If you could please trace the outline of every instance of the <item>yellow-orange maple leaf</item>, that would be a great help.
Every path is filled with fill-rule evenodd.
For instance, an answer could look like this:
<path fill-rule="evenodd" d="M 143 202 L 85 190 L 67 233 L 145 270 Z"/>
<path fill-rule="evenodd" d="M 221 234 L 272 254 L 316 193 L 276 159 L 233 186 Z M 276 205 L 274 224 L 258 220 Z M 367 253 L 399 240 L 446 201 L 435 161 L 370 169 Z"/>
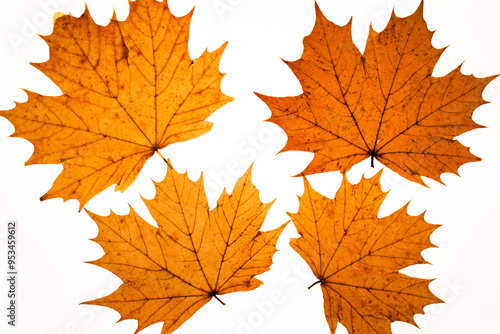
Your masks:
<path fill-rule="evenodd" d="M 362 179 L 358 185 L 351 185 L 345 177 L 334 199 L 329 199 L 314 191 L 305 179 L 305 192 L 300 198 L 300 206 L 297 214 L 289 214 L 301 237 L 291 240 L 291 245 L 309 265 L 321 286 L 324 298 L 325 316 L 333 334 L 338 322 L 342 323 L 351 334 L 391 334 L 390 323 L 396 321 L 402 321 L 415 324 L 413 318 L 416 313 L 423 313 L 423 307 L 429 304 L 442 302 L 428 290 L 429 280 L 409 277 L 397 271 L 411 265 L 426 263 L 420 253 L 423 249 L 433 246 L 429 239 L 430 235 L 439 226 L 426 223 L 422 214 L 418 216 L 409 216 L 406 212 L 407 206 L 384 218 L 377 218 L 378 211 L 386 195 L 380 190 L 380 173 L 370 179 Z"/>
<path fill-rule="evenodd" d="M 218 67 L 223 47 L 211 53 L 205 51 L 199 59 L 191 60 L 188 53 L 189 24 L 192 14 L 177 19 L 169 11 L 166 1 L 140 0 L 130 3 L 130 14 L 125 21 L 112 20 L 106 27 L 96 25 L 87 10 L 80 18 L 65 16 L 56 18 L 53 33 L 45 38 L 50 50 L 50 61 L 34 65 L 52 79 L 62 90 L 63 96 L 51 97 L 28 92 L 28 102 L 18 105 L 12 110 L 0 113 L 11 121 L 16 129 L 14 136 L 25 138 L 35 145 L 34 155 L 26 163 L 62 163 L 64 168 L 50 190 L 41 199 L 61 197 L 66 200 L 74 198 L 80 200 L 80 209 L 95 195 L 113 184 L 123 191 L 133 182 L 146 160 L 158 150 L 170 144 L 197 137 L 210 130 L 212 123 L 203 121 L 217 109 L 231 100 L 220 91 L 221 74 Z"/>
<path fill-rule="evenodd" d="M 350 24 L 340 27 L 328 21 L 316 6 L 316 25 L 310 35 L 304 39 L 304 52 L 300 60 L 287 63 L 302 84 L 303 94 L 296 97 L 275 98 L 257 94 L 272 110 L 271 120 L 284 129 L 289 138 L 284 150 L 301 150 L 314 152 L 314 159 L 303 173 L 308 174 L 337 170 L 347 171 L 355 164 L 369 157 L 376 159 L 405 178 L 422 184 L 421 175 L 440 181 L 440 174 L 447 172 L 457 172 L 458 167 L 467 162 L 479 160 L 453 137 L 480 126 L 471 120 L 472 111 L 484 102 L 481 96 L 483 89 L 494 78 L 477 78 L 461 74 L 458 68 L 442 78 L 431 77 L 433 69 L 443 50 L 434 49 L 431 44 L 432 32 L 428 31 L 423 16 L 422 4 L 414 14 L 406 18 L 398 18 L 393 14 L 385 30 L 378 34 L 370 28 L 366 49 L 362 56 L 352 41 Z"/>
<path fill-rule="evenodd" d="M 92 263 L 109 270 L 125 282 L 111 295 L 86 303 L 110 307 L 121 313 L 121 319 L 137 319 L 139 323 L 137 332 L 152 324 L 164 321 L 162 334 L 171 333 L 213 297 L 232 292 L 253 290 L 262 284 L 254 276 L 269 270 L 277 239 L 285 226 L 266 232 L 259 231 L 271 204 L 262 204 L 259 199 L 258 190 L 250 183 L 250 170 L 238 181 L 231 195 L 224 191 L 215 209 L 209 211 L 202 180 L 191 182 L 185 174 L 178 174 L 171 168 L 165 180 L 156 185 L 156 198 L 145 202 L 159 227 L 151 226 L 132 210 L 128 216 L 111 215 L 104 218 L 88 212 L 98 225 L 99 233 L 95 240 L 103 247 L 105 254 L 102 258 Z"/>

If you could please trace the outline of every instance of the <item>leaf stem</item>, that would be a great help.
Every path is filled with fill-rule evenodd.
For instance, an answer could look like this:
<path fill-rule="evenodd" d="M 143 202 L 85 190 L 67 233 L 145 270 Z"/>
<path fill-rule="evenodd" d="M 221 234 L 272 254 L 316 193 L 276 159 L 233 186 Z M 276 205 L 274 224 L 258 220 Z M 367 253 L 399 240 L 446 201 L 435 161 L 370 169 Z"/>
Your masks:
<path fill-rule="evenodd" d="M 317 281 L 308 287 L 308 289 L 310 289 L 314 286 L 319 283 L 321 283 L 321 280 L 319 280 Z"/>
<path fill-rule="evenodd" d="M 164 157 L 163 156 L 159 151 L 160 150 L 156 150 L 156 152 L 163 160 L 167 165 L 168 167 L 173 169 L 173 168 L 170 162 Z"/>
<path fill-rule="evenodd" d="M 217 300 L 223 305 L 225 306 L 226 305 L 222 300 L 221 301 L 215 293 L 213 296 L 216 300 Z"/>

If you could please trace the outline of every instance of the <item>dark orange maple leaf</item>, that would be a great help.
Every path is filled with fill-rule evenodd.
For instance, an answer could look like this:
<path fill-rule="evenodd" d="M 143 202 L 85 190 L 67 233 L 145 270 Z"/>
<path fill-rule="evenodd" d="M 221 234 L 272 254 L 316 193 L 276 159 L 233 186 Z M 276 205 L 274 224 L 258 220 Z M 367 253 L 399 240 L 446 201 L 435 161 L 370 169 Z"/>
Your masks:
<path fill-rule="evenodd" d="M 342 28 L 328 21 L 316 6 L 316 23 L 311 35 L 304 39 L 304 52 L 301 59 L 287 63 L 302 84 L 304 94 L 294 97 L 277 98 L 257 94 L 272 110 L 271 120 L 284 129 L 289 138 L 284 150 L 301 150 L 314 152 L 314 159 L 303 173 L 307 174 L 338 170 L 345 172 L 355 164 L 369 157 L 378 160 L 407 179 L 423 184 L 421 175 L 440 181 L 440 174 L 446 172 L 456 172 L 459 166 L 467 162 L 479 160 L 453 137 L 480 126 L 471 120 L 472 111 L 484 102 L 481 96 L 483 89 L 494 77 L 484 78 L 462 75 L 458 68 L 441 78 L 431 76 L 434 67 L 443 50 L 434 49 L 431 44 L 432 32 L 428 31 L 423 16 L 422 4 L 414 14 L 406 18 L 398 18 L 393 14 L 385 30 L 379 34 L 370 29 L 365 52 L 361 54 L 351 40 L 351 23 Z"/>
<path fill-rule="evenodd" d="M 351 334 L 380 334 L 391 333 L 390 323 L 396 321 L 404 321 L 415 325 L 413 318 L 416 313 L 423 313 L 423 307 L 429 304 L 442 302 L 428 290 L 429 280 L 409 277 L 397 271 L 411 265 L 427 263 L 420 254 L 423 249 L 433 246 L 429 239 L 430 235 L 439 226 L 426 223 L 422 214 L 418 216 L 409 216 L 406 212 L 407 206 L 384 218 L 377 218 L 378 211 L 386 195 L 380 190 L 380 172 L 370 179 L 362 179 L 358 185 L 351 185 L 345 177 L 334 199 L 329 199 L 314 191 L 305 178 L 305 192 L 300 198 L 300 206 L 297 214 L 289 214 L 301 237 L 291 240 L 290 244 L 308 264 L 321 285 L 324 298 L 325 316 L 333 334 L 338 322 L 342 323 Z"/>
<path fill-rule="evenodd" d="M 102 258 L 92 263 L 111 271 L 125 282 L 111 295 L 85 303 L 110 307 L 121 313 L 121 319 L 137 319 L 139 323 L 137 332 L 154 323 L 164 321 L 162 334 L 171 333 L 213 297 L 231 292 L 252 290 L 261 285 L 261 281 L 253 277 L 269 269 L 277 240 L 285 225 L 268 232 L 259 231 L 271 204 L 262 204 L 259 199 L 258 190 L 250 183 L 250 170 L 238 181 L 231 195 L 224 191 L 214 210 L 210 211 L 205 195 L 202 178 L 196 182 L 189 181 L 186 174 L 178 174 L 171 168 L 165 180 L 156 185 L 156 198 L 145 202 L 159 227 L 151 226 L 132 210 L 128 216 L 111 215 L 105 218 L 88 212 L 98 225 L 100 233 L 94 240 L 103 247 L 105 254 Z"/>
<path fill-rule="evenodd" d="M 220 82 L 223 76 L 217 69 L 224 47 L 210 53 L 205 51 L 199 59 L 191 60 L 188 53 L 189 24 L 192 14 L 177 19 L 169 12 L 167 1 L 141 0 L 130 3 L 130 14 L 126 21 L 113 20 L 105 27 L 95 25 L 87 9 L 80 18 L 64 16 L 55 19 L 54 33 L 44 38 L 50 47 L 50 61 L 34 65 L 52 79 L 63 92 L 63 96 L 51 97 L 28 92 L 28 102 L 18 105 L 12 110 L 0 113 L 11 121 L 16 129 L 14 136 L 25 138 L 35 145 L 34 155 L 26 163 L 62 163 L 64 168 L 50 190 L 41 199 L 61 197 L 66 200 L 74 198 L 80 200 L 80 209 L 96 194 L 116 183 L 118 190 L 125 190 L 134 180 L 147 159 L 160 149 L 170 144 L 200 136 L 210 130 L 212 123 L 203 121 L 218 108 L 232 100 L 220 92 Z"/>

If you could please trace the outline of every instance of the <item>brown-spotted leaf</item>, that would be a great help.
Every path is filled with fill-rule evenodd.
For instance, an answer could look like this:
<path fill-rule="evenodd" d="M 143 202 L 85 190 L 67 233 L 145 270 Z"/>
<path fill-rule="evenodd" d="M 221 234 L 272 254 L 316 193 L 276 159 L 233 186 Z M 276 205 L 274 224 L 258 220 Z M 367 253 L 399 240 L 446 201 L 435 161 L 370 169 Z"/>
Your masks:
<path fill-rule="evenodd" d="M 192 13 L 179 19 L 170 13 L 166 1 L 140 0 L 130 3 L 130 14 L 125 21 L 112 20 L 106 27 L 95 25 L 87 9 L 80 18 L 63 16 L 56 19 L 53 34 L 44 38 L 49 45 L 50 61 L 34 65 L 52 79 L 62 90 L 63 95 L 54 97 L 28 92 L 28 102 L 18 105 L 12 110 L 0 113 L 11 121 L 16 129 L 14 136 L 25 138 L 35 145 L 34 153 L 27 163 L 62 163 L 64 168 L 50 190 L 41 199 L 60 197 L 66 200 L 74 198 L 80 200 L 80 209 L 95 195 L 113 184 L 123 191 L 133 182 L 146 160 L 158 150 L 172 143 L 183 141 L 200 136 L 210 130 L 212 123 L 203 121 L 217 109 L 232 99 L 220 92 L 220 82 L 223 76 L 218 69 L 223 47 L 213 52 L 204 52 L 200 58 L 191 61 L 188 51 L 189 26 Z"/>
<path fill-rule="evenodd" d="M 414 314 L 423 313 L 423 307 L 429 304 L 442 302 L 428 290 L 429 280 L 410 277 L 398 272 L 403 268 L 416 264 L 426 263 L 420 253 L 423 249 L 433 246 L 429 240 L 430 235 L 438 226 L 426 223 L 422 214 L 418 216 L 409 216 L 406 212 L 406 206 L 384 218 L 377 218 L 378 211 L 386 195 L 381 190 L 379 181 L 381 172 L 370 179 L 362 179 L 358 185 L 350 185 L 345 176 L 341 186 L 333 200 L 316 193 L 306 180 L 304 194 L 300 198 L 300 206 L 297 214 L 289 214 L 301 237 L 291 240 L 291 245 L 309 265 L 321 286 L 324 298 L 325 316 L 333 334 L 339 322 L 345 326 L 350 334 L 391 334 L 390 323 L 396 321 L 404 321 L 415 325 Z"/>
<path fill-rule="evenodd" d="M 268 270 L 272 262 L 276 242 L 285 225 L 267 232 L 259 232 L 271 204 L 261 204 L 257 189 L 250 183 L 250 170 L 238 181 L 231 195 L 224 192 L 214 209 L 210 211 L 205 195 L 202 178 L 195 182 L 190 181 L 186 174 L 179 174 L 170 168 L 165 180 L 156 185 L 156 197 L 146 203 L 159 228 L 151 226 L 132 210 L 128 216 L 119 216 L 113 213 L 106 218 L 88 212 L 99 226 L 99 234 L 94 240 L 103 247 L 105 254 L 102 258 L 92 263 L 111 271 L 124 282 L 112 295 L 85 303 L 110 307 L 121 313 L 121 319 L 137 319 L 139 323 L 136 333 L 152 324 L 164 321 L 161 333 L 166 334 L 173 332 L 213 297 L 232 292 L 253 290 L 262 284 L 255 276 Z"/>
<path fill-rule="evenodd" d="M 484 103 L 481 95 L 484 88 L 494 77 L 478 78 L 461 74 L 458 68 L 443 77 L 431 77 L 432 71 L 443 50 L 434 49 L 431 44 L 432 32 L 428 31 L 423 15 L 422 4 L 413 15 L 400 19 L 393 14 L 385 30 L 380 33 L 370 30 L 364 55 L 360 53 L 351 39 L 351 24 L 341 27 L 329 22 L 316 6 L 316 25 L 310 35 L 304 39 L 304 52 L 300 60 L 287 63 L 303 86 L 303 95 L 280 98 L 258 95 L 272 110 L 271 120 L 284 129 L 288 136 L 288 141 L 284 150 L 301 150 L 314 152 L 314 159 L 303 173 L 308 174 L 338 170 L 345 172 L 355 164 L 369 157 L 376 159 L 405 178 L 422 184 L 421 175 L 440 181 L 440 174 L 447 172 L 456 173 L 459 166 L 467 162 L 479 160 L 453 137 L 480 126 L 472 121 L 471 116 L 475 108 Z"/>

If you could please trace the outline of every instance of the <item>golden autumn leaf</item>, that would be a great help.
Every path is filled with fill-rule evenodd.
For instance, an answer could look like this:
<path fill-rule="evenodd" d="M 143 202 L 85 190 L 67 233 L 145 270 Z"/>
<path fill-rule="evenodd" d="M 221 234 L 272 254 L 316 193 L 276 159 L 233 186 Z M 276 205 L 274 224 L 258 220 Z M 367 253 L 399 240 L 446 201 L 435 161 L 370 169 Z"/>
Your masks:
<path fill-rule="evenodd" d="M 165 181 L 156 184 L 156 197 L 146 203 L 159 228 L 150 225 L 131 209 L 129 216 L 119 216 L 113 213 L 106 218 L 87 212 L 99 226 L 99 234 L 94 240 L 103 247 L 105 254 L 102 258 L 92 263 L 111 271 L 124 282 L 112 295 L 85 303 L 110 307 L 119 312 L 122 320 L 137 319 L 139 323 L 137 332 L 152 324 L 164 321 L 161 334 L 171 333 L 214 297 L 232 292 L 253 290 L 262 284 L 255 276 L 269 270 L 276 242 L 285 225 L 267 232 L 259 231 L 271 204 L 261 204 L 257 189 L 250 183 L 250 170 L 238 181 L 231 195 L 224 191 L 214 210 L 210 211 L 205 195 L 202 178 L 195 182 L 190 181 L 185 174 L 179 174 L 170 168 Z"/>
<path fill-rule="evenodd" d="M 87 9 L 80 18 L 65 16 L 56 18 L 53 33 L 45 38 L 50 50 L 50 61 L 34 65 L 52 79 L 62 90 L 63 95 L 54 97 L 28 92 L 28 101 L 0 114 L 12 122 L 16 130 L 13 135 L 29 140 L 35 147 L 34 153 L 27 163 L 61 164 L 65 168 L 42 199 L 61 197 L 66 200 L 74 198 L 80 200 L 80 209 L 95 195 L 113 184 L 123 191 L 133 182 L 147 159 L 160 149 L 172 143 L 183 141 L 200 136 L 210 130 L 212 123 L 203 121 L 221 106 L 232 100 L 220 91 L 220 82 L 223 76 L 219 71 L 218 66 L 224 47 L 210 53 L 205 51 L 199 59 L 191 60 L 188 53 L 188 36 L 192 13 L 178 19 L 169 12 L 167 1 L 141 0 L 130 3 L 130 14 L 124 22 L 113 19 L 106 27 L 95 25 Z"/>
<path fill-rule="evenodd" d="M 426 263 L 419 252 L 434 245 L 429 241 L 430 234 L 439 226 L 426 223 L 422 214 L 418 216 L 410 216 L 406 213 L 407 205 L 385 218 L 377 218 L 378 211 L 386 195 L 380 190 L 380 173 L 369 179 L 362 179 L 358 185 L 351 185 L 345 177 L 334 199 L 329 199 L 314 191 L 305 178 L 305 192 L 300 198 L 300 206 L 297 214 L 289 214 L 301 237 L 291 240 L 290 244 L 309 265 L 321 286 L 324 298 L 325 316 L 333 334 L 339 322 L 345 326 L 350 334 L 382 334 L 391 333 L 390 322 L 403 321 L 416 325 L 413 319 L 414 315 L 423 312 L 423 307 L 429 304 L 442 302 L 428 290 L 429 280 L 409 277 L 397 271 L 411 265 Z"/>
<path fill-rule="evenodd" d="M 407 179 L 423 184 L 421 175 L 440 181 L 440 174 L 447 172 L 457 172 L 458 167 L 467 162 L 480 160 L 453 138 L 479 126 L 470 119 L 474 109 L 484 103 L 481 95 L 484 88 L 494 77 L 478 78 L 461 74 L 459 67 L 444 77 L 431 77 L 432 71 L 443 50 L 434 49 L 431 44 L 432 32 L 428 31 L 423 16 L 422 4 L 414 14 L 406 18 L 397 18 L 393 13 L 385 30 L 380 33 L 370 30 L 364 54 L 359 53 L 351 38 L 351 23 L 341 28 L 329 22 L 316 5 L 316 23 L 311 34 L 304 39 L 304 52 L 301 59 L 287 63 L 302 84 L 304 94 L 294 97 L 277 98 L 257 94 L 272 110 L 271 121 L 283 128 L 289 137 L 284 150 L 301 150 L 314 152 L 314 159 L 303 173 L 307 174 L 338 170 L 345 172 L 355 164 L 368 158 L 375 159 Z"/>

